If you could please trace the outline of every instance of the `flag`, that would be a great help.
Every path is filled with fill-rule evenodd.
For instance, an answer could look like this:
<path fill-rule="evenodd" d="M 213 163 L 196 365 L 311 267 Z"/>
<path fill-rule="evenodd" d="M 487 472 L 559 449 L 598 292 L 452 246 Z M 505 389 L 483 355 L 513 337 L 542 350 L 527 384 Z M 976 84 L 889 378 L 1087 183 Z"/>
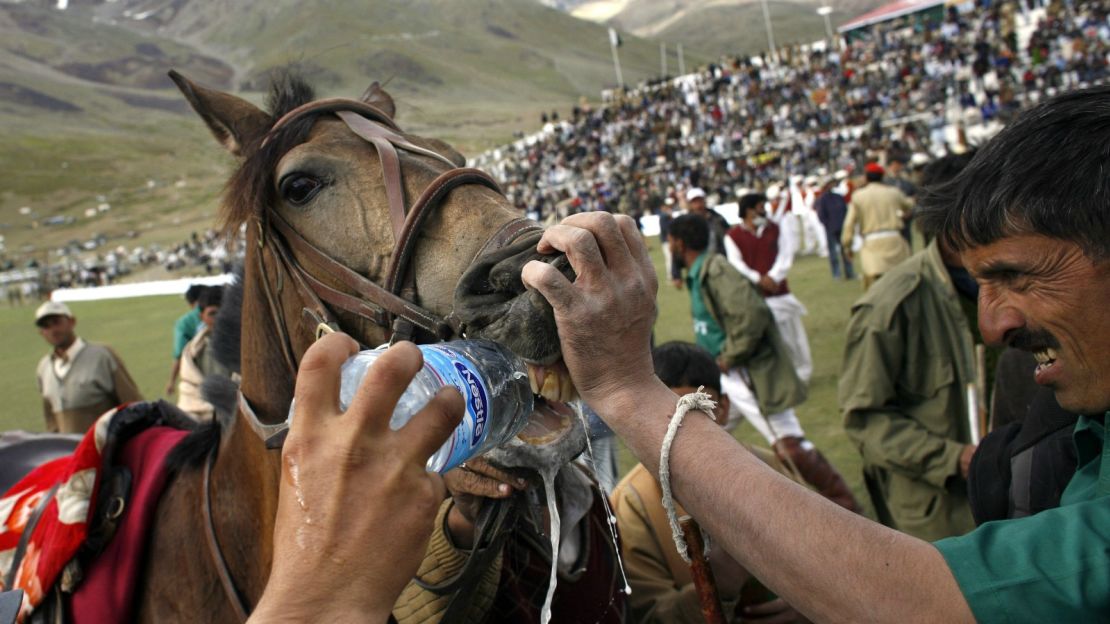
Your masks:
<path fill-rule="evenodd" d="M 615 47 L 619 47 L 622 45 L 622 41 L 620 35 L 615 29 L 610 27 L 608 30 L 611 46 Z"/>

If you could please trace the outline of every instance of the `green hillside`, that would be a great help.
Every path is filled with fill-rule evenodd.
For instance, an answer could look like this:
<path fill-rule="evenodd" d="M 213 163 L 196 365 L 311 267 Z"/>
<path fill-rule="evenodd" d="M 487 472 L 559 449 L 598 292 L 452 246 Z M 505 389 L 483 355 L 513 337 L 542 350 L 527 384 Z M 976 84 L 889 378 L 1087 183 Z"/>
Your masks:
<path fill-rule="evenodd" d="M 231 89 L 257 102 L 271 72 L 293 64 L 325 95 L 357 96 L 372 80 L 384 81 L 397 101 L 399 122 L 409 131 L 444 138 L 469 153 L 508 141 L 514 132 L 537 130 L 541 111 L 566 111 L 582 96 L 596 101 L 601 90 L 615 84 L 606 27 L 580 20 L 529 0 L 423 0 L 364 3 L 347 0 L 322 6 L 288 0 L 259 3 L 177 0 L 153 10 L 139 0 L 118 0 L 98 5 L 79 4 L 64 11 L 27 4 L 0 4 L 0 125 L 6 140 L 0 150 L 0 164 L 10 181 L 0 193 L 0 230 L 9 256 L 21 261 L 71 241 L 103 233 L 113 242 L 136 236 L 129 245 L 176 241 L 210 223 L 231 159 L 223 155 L 164 75 L 172 67 L 205 84 Z M 627 35 L 620 54 L 626 82 L 635 83 L 658 73 L 658 49 L 655 43 Z M 46 227 L 43 221 L 58 216 L 74 219 L 72 224 Z M 689 66 L 710 59 L 690 48 L 686 57 Z M 85 211 L 106 202 L 112 210 L 86 218 Z"/>

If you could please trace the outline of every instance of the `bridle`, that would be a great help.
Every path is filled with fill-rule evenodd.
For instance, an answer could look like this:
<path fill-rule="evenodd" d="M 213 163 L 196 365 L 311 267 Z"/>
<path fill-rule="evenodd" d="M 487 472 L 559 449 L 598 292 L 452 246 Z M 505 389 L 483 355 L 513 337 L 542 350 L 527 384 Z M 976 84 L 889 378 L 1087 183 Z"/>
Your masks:
<path fill-rule="evenodd" d="M 452 315 L 442 317 L 415 303 L 415 274 L 409 270 L 420 231 L 431 212 L 457 187 L 475 183 L 502 194 L 498 184 L 485 172 L 473 168 L 457 167 L 443 155 L 412 143 L 402 135 L 390 116 L 376 107 L 360 100 L 331 98 L 302 105 L 283 115 L 273 126 L 263 141 L 263 147 L 286 127 L 307 117 L 331 114 L 342 120 L 351 131 L 372 145 L 378 153 L 387 197 L 395 245 L 390 257 L 384 284 L 379 285 L 332 258 L 305 239 L 274 211 L 263 212 L 258 223 L 260 248 L 270 251 L 278 268 L 289 275 L 304 304 L 303 315 L 315 331 L 322 324 L 334 330 L 340 327 L 330 309 L 341 310 L 390 330 L 394 340 L 411 340 L 419 329 L 436 342 L 464 332 L 461 323 Z M 410 206 L 406 207 L 399 149 L 435 160 L 449 167 L 427 186 Z M 518 217 L 506 223 L 482 246 L 476 257 L 500 248 L 527 231 L 540 229 L 538 223 Z M 297 360 L 289 334 L 289 323 L 279 322 L 280 309 L 267 284 L 267 297 L 289 371 L 295 375 Z"/>
<path fill-rule="evenodd" d="M 384 283 L 380 285 L 344 265 L 305 239 L 277 211 L 265 210 L 258 218 L 258 269 L 267 307 L 288 372 L 295 378 L 299 361 L 289 329 L 294 325 L 307 326 L 317 339 L 324 333 L 341 329 L 333 310 L 339 310 L 389 330 L 392 342 L 399 340 L 438 341 L 465 334 L 466 327 L 453 313 L 443 317 L 415 303 L 416 294 L 415 275 L 410 269 L 420 231 L 429 216 L 457 186 L 476 184 L 501 193 L 500 187 L 485 171 L 457 166 L 441 154 L 414 144 L 404 137 L 388 114 L 365 101 L 343 98 L 329 98 L 300 105 L 279 118 L 262 141 L 260 149 L 274 140 L 282 130 L 302 119 L 334 114 L 354 133 L 375 147 L 379 156 L 395 244 L 389 260 Z M 432 159 L 449 167 L 432 181 L 408 207 L 405 201 L 399 149 Z M 537 222 L 521 217 L 506 222 L 480 248 L 475 258 L 504 247 L 525 233 L 542 229 Z M 268 448 L 280 448 L 286 425 L 261 423 L 242 396 L 239 402 L 253 431 L 266 442 Z M 303 305 L 300 319 L 287 319 L 270 279 L 274 274 L 279 292 L 286 280 L 291 283 Z"/>
<path fill-rule="evenodd" d="M 384 283 L 380 285 L 342 264 L 305 239 L 274 210 L 265 210 L 258 218 L 258 270 L 269 313 L 289 372 L 295 378 L 299 362 L 290 332 L 290 320 L 312 329 L 317 340 L 322 334 L 342 329 L 333 311 L 337 309 L 391 331 L 391 341 L 416 339 L 438 341 L 465 334 L 465 326 L 453 313 L 443 317 L 416 303 L 415 273 L 410 268 L 419 234 L 430 213 L 438 207 L 452 190 L 471 183 L 502 193 L 498 184 L 485 171 L 457 166 L 441 154 L 414 144 L 403 136 L 389 114 L 362 100 L 331 98 L 303 104 L 280 117 L 260 144 L 261 150 L 285 128 L 300 120 L 332 114 L 376 149 L 381 165 L 395 245 L 390 257 Z M 250 610 L 235 585 L 215 534 L 211 505 L 210 474 L 217 453 L 213 452 L 203 471 L 203 502 L 208 546 L 225 593 L 240 621 L 245 623 Z M 406 207 L 399 149 L 445 164 L 449 168 L 435 178 L 410 205 Z M 239 394 L 239 410 L 247 424 L 271 449 L 280 449 L 288 429 L 287 423 L 268 424 L 260 421 L 244 395 Z M 509 244 L 523 234 L 542 229 L 539 224 L 523 217 L 506 222 L 480 247 L 475 259 Z M 280 291 L 288 279 L 303 305 L 300 319 L 288 319 L 270 280 L 271 273 L 279 280 L 275 290 Z"/>

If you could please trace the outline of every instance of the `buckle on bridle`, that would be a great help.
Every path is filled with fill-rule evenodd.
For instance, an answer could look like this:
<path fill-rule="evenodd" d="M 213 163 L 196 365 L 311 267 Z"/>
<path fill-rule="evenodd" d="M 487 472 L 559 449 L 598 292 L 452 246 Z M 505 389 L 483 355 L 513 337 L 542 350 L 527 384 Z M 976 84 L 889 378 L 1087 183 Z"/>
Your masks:
<path fill-rule="evenodd" d="M 317 325 L 315 332 L 315 340 L 318 341 L 326 335 L 334 333 L 337 331 L 337 328 L 333 327 L 327 323 L 321 322 Z"/>

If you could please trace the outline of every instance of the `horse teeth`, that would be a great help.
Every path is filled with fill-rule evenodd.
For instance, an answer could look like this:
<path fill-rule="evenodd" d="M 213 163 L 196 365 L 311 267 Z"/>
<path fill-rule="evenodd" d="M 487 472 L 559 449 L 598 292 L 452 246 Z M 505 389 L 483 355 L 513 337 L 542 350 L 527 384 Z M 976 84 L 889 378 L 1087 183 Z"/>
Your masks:
<path fill-rule="evenodd" d="M 563 402 L 570 402 L 574 400 L 576 396 L 576 389 L 573 381 L 568 372 L 561 375 L 562 380 L 560 400 Z"/>
<path fill-rule="evenodd" d="M 560 375 L 558 371 L 549 371 L 547 375 L 544 377 L 540 394 L 546 399 L 553 401 L 559 401 L 560 393 Z"/>
<path fill-rule="evenodd" d="M 527 368 L 532 394 L 540 394 L 542 385 L 541 380 L 543 376 L 543 368 L 528 363 Z"/>

